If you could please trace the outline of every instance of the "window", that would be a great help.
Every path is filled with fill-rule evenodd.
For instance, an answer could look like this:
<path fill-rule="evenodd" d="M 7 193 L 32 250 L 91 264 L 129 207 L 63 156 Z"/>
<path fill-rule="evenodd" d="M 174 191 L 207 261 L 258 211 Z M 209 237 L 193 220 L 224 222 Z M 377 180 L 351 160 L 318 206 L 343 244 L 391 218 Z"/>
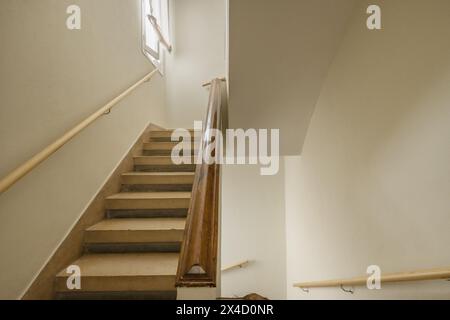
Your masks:
<path fill-rule="evenodd" d="M 142 0 L 142 11 L 143 15 L 142 19 L 143 23 L 143 49 L 145 54 L 153 63 L 157 67 L 161 70 L 163 64 L 162 62 L 164 55 L 163 48 L 168 51 L 171 52 L 171 47 L 169 43 L 169 23 L 168 0 Z"/>

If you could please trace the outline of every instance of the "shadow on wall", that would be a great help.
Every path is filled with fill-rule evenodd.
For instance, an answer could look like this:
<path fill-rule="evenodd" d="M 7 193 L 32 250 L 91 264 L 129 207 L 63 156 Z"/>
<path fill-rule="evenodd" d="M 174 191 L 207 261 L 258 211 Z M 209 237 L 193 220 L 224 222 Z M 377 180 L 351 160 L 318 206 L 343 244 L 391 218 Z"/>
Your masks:
<path fill-rule="evenodd" d="M 450 3 L 446 1 L 414 1 L 379 1 L 383 14 L 383 31 L 368 31 L 365 27 L 365 11 L 370 1 L 361 2 L 352 19 L 349 31 L 333 64 L 320 96 L 310 127 L 301 158 L 286 160 L 286 187 L 288 297 L 297 299 L 332 298 L 450 298 L 450 289 L 446 282 L 428 282 L 386 286 L 380 291 L 357 290 L 354 296 L 343 295 L 338 288 L 313 290 L 311 295 L 304 295 L 300 290 L 291 287 L 294 282 L 359 276 L 364 275 L 368 265 L 377 264 L 384 273 L 450 266 L 450 259 L 445 246 L 450 242 L 448 227 L 450 223 L 448 195 L 450 188 L 450 148 L 450 95 L 447 87 L 450 80 L 450 43 L 448 39 L 450 27 Z"/>

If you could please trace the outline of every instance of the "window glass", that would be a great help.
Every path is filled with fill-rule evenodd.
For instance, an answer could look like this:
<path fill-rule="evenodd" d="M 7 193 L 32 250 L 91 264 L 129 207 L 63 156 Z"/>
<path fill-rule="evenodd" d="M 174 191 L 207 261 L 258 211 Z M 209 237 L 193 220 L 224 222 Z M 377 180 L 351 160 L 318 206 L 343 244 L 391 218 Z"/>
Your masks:
<path fill-rule="evenodd" d="M 144 33 L 144 47 L 147 53 L 149 53 L 154 59 L 159 59 L 159 43 L 157 35 L 154 28 L 149 21 L 148 16 L 153 15 L 159 22 L 161 18 L 160 0 L 143 0 L 143 11 Z"/>
<path fill-rule="evenodd" d="M 145 53 L 150 59 L 160 70 L 162 73 L 162 61 L 164 57 L 164 52 L 160 51 L 164 48 L 170 52 L 171 48 L 169 37 L 169 7 L 168 0 L 142 0 L 143 26 L 143 46 Z M 153 25 L 149 20 L 149 16 L 152 16 Z"/>

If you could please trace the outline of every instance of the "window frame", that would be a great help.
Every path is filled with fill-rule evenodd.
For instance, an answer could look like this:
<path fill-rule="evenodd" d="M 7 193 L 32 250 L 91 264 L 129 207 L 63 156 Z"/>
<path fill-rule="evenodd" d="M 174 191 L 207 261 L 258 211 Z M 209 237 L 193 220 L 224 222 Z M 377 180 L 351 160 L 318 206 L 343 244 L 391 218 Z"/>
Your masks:
<path fill-rule="evenodd" d="M 147 44 L 147 24 L 150 23 L 148 19 L 147 14 L 145 11 L 146 6 L 144 1 L 149 2 L 149 0 L 141 0 L 142 38 L 141 40 L 142 44 L 142 52 L 163 75 L 164 71 L 165 51 L 161 49 L 165 46 L 162 46 L 158 40 L 157 47 L 158 51 L 156 52 L 151 48 Z M 160 10 L 159 15 L 162 21 L 158 21 L 160 26 L 163 31 L 165 37 L 169 38 L 169 25 L 169 0 L 156 0 L 160 2 L 159 8 Z"/>

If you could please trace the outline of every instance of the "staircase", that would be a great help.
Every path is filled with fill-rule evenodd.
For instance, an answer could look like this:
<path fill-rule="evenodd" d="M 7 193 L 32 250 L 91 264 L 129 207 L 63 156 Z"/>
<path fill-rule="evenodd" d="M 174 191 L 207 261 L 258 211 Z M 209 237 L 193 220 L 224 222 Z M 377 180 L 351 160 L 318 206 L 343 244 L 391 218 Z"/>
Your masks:
<path fill-rule="evenodd" d="M 81 289 L 70 290 L 67 286 L 68 274 L 65 267 L 56 277 L 55 290 L 57 299 L 176 299 L 175 280 L 181 242 L 183 238 L 186 217 L 190 202 L 195 165 L 174 165 L 169 154 L 177 142 L 171 142 L 172 131 L 168 130 L 150 132 L 150 141 L 144 144 L 142 155 L 134 158 L 134 171 L 121 174 L 121 192 L 105 198 L 105 219 L 85 230 L 84 241 L 84 254 L 70 265 L 80 266 L 81 274 Z M 192 139 L 192 155 L 194 155 L 195 143 Z"/>

